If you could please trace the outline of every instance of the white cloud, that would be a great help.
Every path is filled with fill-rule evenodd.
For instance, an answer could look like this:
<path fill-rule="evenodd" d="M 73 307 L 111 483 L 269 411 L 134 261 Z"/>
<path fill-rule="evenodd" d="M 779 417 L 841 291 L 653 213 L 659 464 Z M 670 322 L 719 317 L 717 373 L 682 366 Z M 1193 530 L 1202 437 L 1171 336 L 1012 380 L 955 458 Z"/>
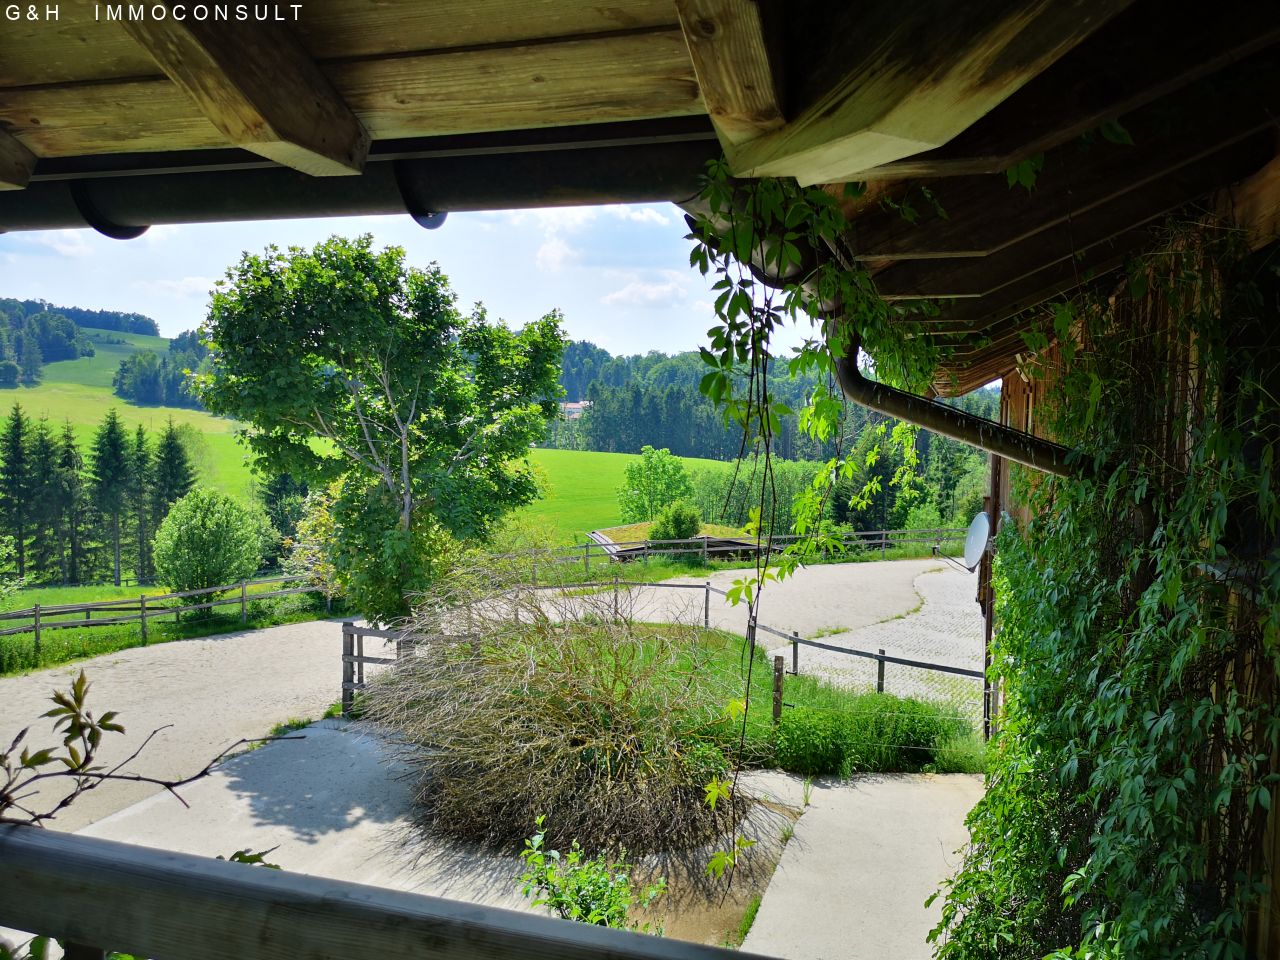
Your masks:
<path fill-rule="evenodd" d="M 134 286 L 154 293 L 182 297 L 205 296 L 209 294 L 215 283 L 213 279 L 203 276 L 188 276 L 177 280 L 140 280 L 134 282 Z"/>
<path fill-rule="evenodd" d="M 672 222 L 671 218 L 653 206 L 623 205 L 611 205 L 604 208 L 612 215 L 620 219 L 638 223 L 648 223 L 658 225 L 666 225 Z"/>
<path fill-rule="evenodd" d="M 592 207 L 555 207 L 510 211 L 505 214 L 508 223 L 515 226 L 523 226 L 531 223 L 541 227 L 548 236 L 577 230 L 596 220 L 600 210 Z"/>
<path fill-rule="evenodd" d="M 561 270 L 569 263 L 578 259 L 580 254 L 559 236 L 551 236 L 540 245 L 535 256 L 535 264 L 540 271 L 557 272 Z"/>
<path fill-rule="evenodd" d="M 601 302 L 610 306 L 626 306 L 657 307 L 669 305 L 686 297 L 686 291 L 680 283 L 674 280 L 663 282 L 645 282 L 636 280 L 602 297 Z"/>
<path fill-rule="evenodd" d="M 80 230 L 61 230 L 37 232 L 30 234 L 25 239 L 35 244 L 49 248 L 61 256 L 78 258 L 87 257 L 94 251 L 86 236 L 86 231 Z"/>

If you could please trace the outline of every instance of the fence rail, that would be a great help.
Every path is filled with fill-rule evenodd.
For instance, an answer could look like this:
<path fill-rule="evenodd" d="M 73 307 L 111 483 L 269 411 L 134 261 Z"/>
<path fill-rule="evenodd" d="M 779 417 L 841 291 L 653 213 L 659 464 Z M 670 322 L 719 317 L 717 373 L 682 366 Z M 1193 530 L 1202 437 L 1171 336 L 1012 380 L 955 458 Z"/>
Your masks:
<path fill-rule="evenodd" d="M 287 957 L 344 960 L 357 955 L 399 960 L 754 960 L 766 960 L 757 955 L 503 909 L 278 870 L 264 870 L 230 862 L 21 825 L 0 825 L 0 925 L 62 939 L 68 946 L 67 957 L 103 958 L 110 949 L 145 957 L 181 957 L 185 960 L 280 960 Z"/>
<path fill-rule="evenodd" d="M 373 628 L 347 621 L 342 624 L 342 707 L 344 715 L 349 714 L 354 702 L 354 694 L 366 687 L 365 665 L 393 665 L 413 644 L 405 632 Z M 754 646 L 758 633 L 765 633 L 787 641 L 791 646 L 791 675 L 799 676 L 799 648 L 804 645 L 877 662 L 877 692 L 886 692 L 885 665 L 892 664 L 933 672 L 976 679 L 984 682 L 983 710 L 989 709 L 985 692 L 985 676 L 982 671 L 891 655 L 884 648 L 873 651 L 835 645 L 801 637 L 797 630 L 788 633 L 761 623 L 753 617 L 747 622 L 747 637 Z M 640 581 L 626 581 L 616 577 L 611 580 L 561 585 L 537 585 L 526 588 L 541 592 L 558 590 L 573 591 L 585 588 L 610 588 L 614 591 L 613 616 L 618 617 L 620 590 L 630 588 L 696 590 L 704 593 L 702 617 L 704 628 L 711 628 L 711 595 L 726 596 L 726 592 L 707 582 L 700 584 L 651 583 Z M 367 638 L 395 641 L 395 657 L 365 655 L 363 642 Z M 781 674 L 775 673 L 776 694 L 781 697 Z M 782 657 L 775 657 L 775 668 Z M 441 637 L 440 639 L 462 639 L 455 637 Z"/>
<path fill-rule="evenodd" d="M 242 622 L 247 622 L 249 602 L 316 591 L 312 585 L 290 586 L 275 590 L 263 591 L 249 589 L 272 584 L 305 584 L 305 577 L 281 576 L 194 590 L 73 604 L 34 605 L 30 608 L 0 613 L 0 622 L 24 621 L 17 626 L 0 629 L 0 637 L 32 633 L 38 657 L 43 633 L 52 630 L 139 623 L 144 643 L 146 643 L 148 621 L 164 616 L 179 617 L 183 614 L 230 605 L 239 605 Z M 213 597 L 207 601 L 170 606 L 173 601 L 189 600 L 198 597 Z M 83 619 L 65 619 L 83 614 Z M 95 617 L 95 613 L 113 614 Z M 233 594 L 229 596 L 215 596 L 224 593 Z"/>

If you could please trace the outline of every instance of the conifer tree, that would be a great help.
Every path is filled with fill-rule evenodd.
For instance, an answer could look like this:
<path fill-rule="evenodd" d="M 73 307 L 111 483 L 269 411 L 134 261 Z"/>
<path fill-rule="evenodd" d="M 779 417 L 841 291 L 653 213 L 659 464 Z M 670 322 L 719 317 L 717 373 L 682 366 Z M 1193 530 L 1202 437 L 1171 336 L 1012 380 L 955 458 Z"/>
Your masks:
<path fill-rule="evenodd" d="M 55 438 L 46 419 L 41 418 L 31 432 L 29 453 L 30 475 L 30 525 L 29 570 L 34 579 L 44 582 L 57 579 L 59 575 L 59 542 L 58 519 L 60 510 L 57 468 L 59 453 Z"/>
<path fill-rule="evenodd" d="M 28 455 L 30 443 L 30 422 L 19 404 L 15 403 L 0 432 L 0 521 L 4 534 L 12 538 L 14 557 L 18 579 L 25 577 L 27 572 L 27 543 L 30 533 L 31 473 Z"/>
<path fill-rule="evenodd" d="M 135 561 L 135 574 L 140 583 L 149 580 L 152 574 L 151 539 L 154 534 L 154 529 L 149 522 L 150 503 L 153 469 L 152 455 L 144 426 L 138 424 L 128 453 L 129 461 L 128 489 L 126 493 L 127 507 L 132 525 L 136 550 Z"/>
<path fill-rule="evenodd" d="M 111 409 L 104 418 L 92 441 L 91 456 L 90 488 L 93 502 L 103 519 L 105 538 L 111 549 L 112 557 L 113 583 L 119 587 L 121 583 L 121 554 L 124 519 L 128 501 L 130 452 L 128 438 L 115 410 Z"/>
<path fill-rule="evenodd" d="M 155 455 L 150 495 L 151 507 L 151 530 L 156 530 L 173 505 L 194 488 L 195 474 L 189 456 L 171 417 L 158 441 Z"/>
<path fill-rule="evenodd" d="M 72 425 L 66 421 L 58 445 L 57 475 L 59 512 L 58 529 L 62 550 L 61 571 L 64 582 L 77 585 L 89 572 L 88 543 L 88 530 L 91 520 L 91 509 L 85 485 L 84 462 Z"/>

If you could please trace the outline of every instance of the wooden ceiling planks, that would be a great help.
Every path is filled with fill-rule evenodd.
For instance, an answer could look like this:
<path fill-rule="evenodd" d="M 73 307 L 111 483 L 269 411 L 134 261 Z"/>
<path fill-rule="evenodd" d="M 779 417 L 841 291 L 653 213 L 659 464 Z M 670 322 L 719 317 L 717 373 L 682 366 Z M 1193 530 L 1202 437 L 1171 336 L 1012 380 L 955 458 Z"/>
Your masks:
<path fill-rule="evenodd" d="M 400 138 L 695 115 L 703 113 L 695 77 L 678 27 L 654 31 L 494 49 L 482 49 L 356 60 L 324 68 L 337 92 L 375 139 Z M 42 157 L 227 147 L 229 141 L 179 89 L 166 79 L 136 79 L 86 84 L 0 89 L 0 123 Z"/>

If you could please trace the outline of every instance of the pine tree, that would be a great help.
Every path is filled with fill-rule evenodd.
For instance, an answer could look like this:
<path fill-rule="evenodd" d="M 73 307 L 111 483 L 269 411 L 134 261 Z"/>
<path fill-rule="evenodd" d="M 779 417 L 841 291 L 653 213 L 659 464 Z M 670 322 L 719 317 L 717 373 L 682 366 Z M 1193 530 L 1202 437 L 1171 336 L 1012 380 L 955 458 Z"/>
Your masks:
<path fill-rule="evenodd" d="M 171 417 L 156 447 L 151 487 L 151 530 L 156 530 L 174 503 L 190 492 L 195 482 L 195 474 L 187 452 L 181 441 L 177 429 Z"/>
<path fill-rule="evenodd" d="M 129 443 L 116 411 L 112 409 L 107 414 L 92 440 L 90 486 L 93 503 L 102 516 L 105 527 L 105 538 L 112 551 L 113 583 L 119 587 L 121 583 L 121 553 L 124 515 L 126 510 L 129 486 Z"/>
<path fill-rule="evenodd" d="M 20 404 L 15 403 L 0 432 L 0 521 L 4 534 L 12 538 L 17 575 L 21 580 L 27 573 L 26 548 L 30 532 L 31 474 L 29 458 L 30 435 L 30 422 L 22 410 Z"/>
<path fill-rule="evenodd" d="M 136 429 L 129 452 L 129 472 L 126 498 L 135 537 L 136 554 L 135 559 L 135 573 L 139 582 L 149 581 L 152 572 L 151 541 L 154 531 L 149 521 L 153 466 L 152 455 L 144 428 L 140 423 Z"/>
<path fill-rule="evenodd" d="M 43 360 L 38 338 L 33 328 L 29 327 L 23 334 L 18 360 L 24 380 L 29 383 L 34 383 L 39 380 L 43 364 Z"/>
<path fill-rule="evenodd" d="M 60 510 L 57 468 L 59 453 L 57 443 L 46 419 L 42 418 L 32 429 L 29 452 L 30 474 L 30 533 L 29 566 L 31 574 L 38 581 L 47 582 L 58 578 L 60 552 L 58 522 Z"/>
<path fill-rule="evenodd" d="M 88 542 L 88 528 L 90 524 L 90 505 L 85 487 L 84 463 L 71 423 L 66 421 L 59 442 L 57 472 L 59 514 L 59 540 L 62 545 L 62 580 L 70 584 L 79 584 L 89 573 Z"/>

